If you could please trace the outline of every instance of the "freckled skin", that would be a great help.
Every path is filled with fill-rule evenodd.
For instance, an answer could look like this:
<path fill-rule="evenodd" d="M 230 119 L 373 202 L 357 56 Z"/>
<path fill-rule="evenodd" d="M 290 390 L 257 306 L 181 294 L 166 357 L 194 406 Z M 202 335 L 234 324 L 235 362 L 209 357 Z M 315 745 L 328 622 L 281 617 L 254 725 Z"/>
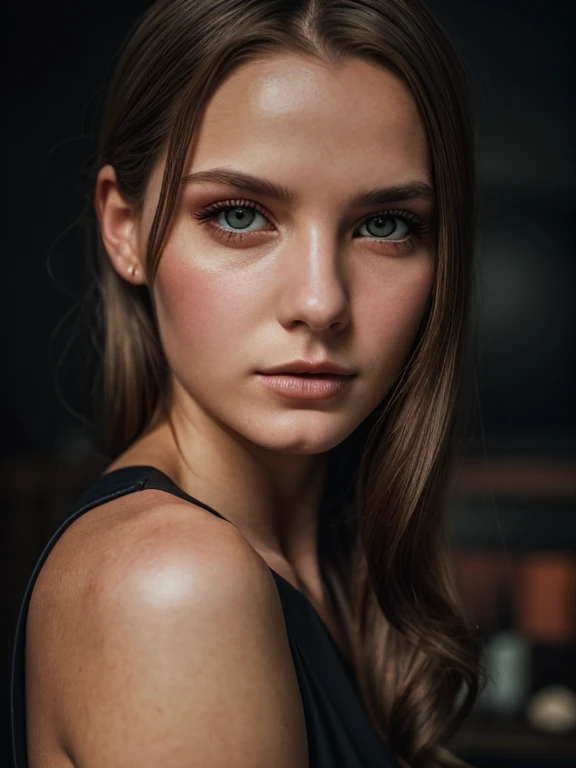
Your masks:
<path fill-rule="evenodd" d="M 432 240 L 421 239 L 406 253 L 382 246 L 366 228 L 361 236 L 351 236 L 366 218 L 385 206 L 353 210 L 349 202 L 359 191 L 419 180 L 432 184 L 425 131 L 410 92 L 392 73 L 356 58 L 338 70 L 314 60 L 293 55 L 281 55 L 243 67 L 230 75 L 209 102 L 188 156 L 185 173 L 225 166 L 276 182 L 295 191 L 297 200 L 292 206 L 213 182 L 184 186 L 177 215 L 153 287 L 162 341 L 174 376 L 174 422 L 186 460 L 181 459 L 165 424 L 135 444 L 116 464 L 154 463 L 238 525 L 259 551 L 286 557 L 305 580 L 305 572 L 315 575 L 315 527 L 328 451 L 344 440 L 380 403 L 407 358 L 426 306 L 434 280 L 435 258 Z M 253 371 L 302 357 L 326 356 L 355 370 L 358 375 L 343 395 L 331 400 L 285 400 L 263 388 Z M 132 281 L 120 243 L 125 242 L 142 264 L 146 240 L 158 200 L 164 161 L 162 157 L 150 179 L 143 215 L 131 234 L 114 215 L 115 197 L 102 205 L 101 230 L 114 266 L 124 278 Z M 243 199 L 260 203 L 267 215 L 249 211 L 250 228 L 261 232 L 247 243 L 230 242 L 192 215 L 211 203 Z M 432 214 L 432 201 L 419 199 L 387 206 L 412 212 L 424 220 Z M 223 213 L 211 221 L 232 230 Z M 100 175 L 115 178 L 108 165 Z"/>

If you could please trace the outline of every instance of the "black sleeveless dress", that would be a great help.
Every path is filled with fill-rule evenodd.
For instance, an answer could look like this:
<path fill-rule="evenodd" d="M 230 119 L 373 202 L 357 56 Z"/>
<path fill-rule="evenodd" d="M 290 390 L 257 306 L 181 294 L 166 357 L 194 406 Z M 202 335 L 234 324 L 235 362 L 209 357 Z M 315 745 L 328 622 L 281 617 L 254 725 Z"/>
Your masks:
<path fill-rule="evenodd" d="M 400 768 L 389 746 L 383 743 L 368 720 L 356 688 L 351 668 L 333 639 L 320 616 L 306 596 L 271 568 L 283 607 L 289 642 L 302 698 L 306 722 L 310 768 Z M 113 471 L 98 478 L 76 503 L 71 513 L 53 534 L 37 562 L 26 589 L 18 618 L 12 662 L 11 701 L 12 745 L 16 768 L 28 768 L 26 745 L 25 699 L 25 636 L 28 608 L 34 584 L 42 567 L 55 543 L 68 526 L 84 513 L 114 498 L 145 489 L 159 489 L 180 497 L 224 519 L 218 512 L 183 491 L 158 469 L 146 466 L 132 466 Z"/>

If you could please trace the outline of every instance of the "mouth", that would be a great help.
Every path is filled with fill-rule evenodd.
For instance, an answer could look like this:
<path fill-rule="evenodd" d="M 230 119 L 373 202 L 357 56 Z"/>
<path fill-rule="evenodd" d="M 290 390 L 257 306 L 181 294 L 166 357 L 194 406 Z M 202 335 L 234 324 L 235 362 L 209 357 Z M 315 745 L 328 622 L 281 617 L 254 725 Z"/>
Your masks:
<path fill-rule="evenodd" d="M 327 373 L 320 373 L 302 372 L 298 373 L 288 372 L 278 372 L 273 374 L 262 374 L 265 375 L 270 375 L 293 376 L 303 377 L 326 378 L 331 378 L 343 376 L 341 374 Z"/>
<path fill-rule="evenodd" d="M 355 375 L 356 372 L 347 366 L 327 359 L 318 359 L 314 360 L 310 359 L 296 359 L 289 362 L 281 363 L 276 366 L 271 367 L 266 371 L 258 371 L 256 372 L 266 376 L 274 375 L 289 376 L 298 375 L 313 378 L 327 376 L 336 376 L 340 378 L 349 378 Z"/>
<path fill-rule="evenodd" d="M 346 374 L 348 375 L 331 373 L 316 373 L 302 372 L 298 373 L 290 372 L 283 372 L 279 371 L 274 373 L 268 373 L 256 372 L 261 375 L 266 376 L 298 377 L 324 379 L 330 379 L 351 378 L 356 374 Z"/>
<path fill-rule="evenodd" d="M 280 396 L 294 400 L 322 400 L 331 398 L 348 389 L 348 385 L 356 374 L 339 374 L 328 372 L 315 373 L 307 372 L 278 372 L 265 374 L 260 372 L 259 376 L 262 383 L 267 389 Z"/>

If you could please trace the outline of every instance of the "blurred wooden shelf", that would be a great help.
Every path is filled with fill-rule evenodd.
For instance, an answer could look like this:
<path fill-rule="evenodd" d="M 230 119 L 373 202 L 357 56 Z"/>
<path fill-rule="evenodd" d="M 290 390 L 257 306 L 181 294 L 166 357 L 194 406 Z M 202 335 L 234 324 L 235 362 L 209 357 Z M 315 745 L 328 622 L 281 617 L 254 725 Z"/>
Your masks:
<path fill-rule="evenodd" d="M 562 499 L 576 499 L 576 459 L 558 459 L 531 457 L 527 458 L 488 460 L 469 459 L 461 461 L 455 471 L 450 488 L 450 493 L 453 498 L 490 495 L 500 497 L 509 496 L 519 499 L 555 498 Z"/>

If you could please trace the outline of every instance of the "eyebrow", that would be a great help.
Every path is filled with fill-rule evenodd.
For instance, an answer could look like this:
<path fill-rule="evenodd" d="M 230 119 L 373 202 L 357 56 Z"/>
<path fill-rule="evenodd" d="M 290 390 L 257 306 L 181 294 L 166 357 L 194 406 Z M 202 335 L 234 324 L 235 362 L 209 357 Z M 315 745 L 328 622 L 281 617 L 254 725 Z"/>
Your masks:
<path fill-rule="evenodd" d="M 295 192 L 268 180 L 228 168 L 213 168 L 200 171 L 183 176 L 181 180 L 182 185 L 197 182 L 214 182 L 229 185 L 248 192 L 269 197 L 285 204 L 293 204 L 296 198 Z M 379 189 L 361 191 L 351 202 L 353 206 L 368 206 L 400 201 L 405 201 L 419 198 L 434 199 L 434 189 L 424 181 L 411 181 L 402 184 Z"/>

